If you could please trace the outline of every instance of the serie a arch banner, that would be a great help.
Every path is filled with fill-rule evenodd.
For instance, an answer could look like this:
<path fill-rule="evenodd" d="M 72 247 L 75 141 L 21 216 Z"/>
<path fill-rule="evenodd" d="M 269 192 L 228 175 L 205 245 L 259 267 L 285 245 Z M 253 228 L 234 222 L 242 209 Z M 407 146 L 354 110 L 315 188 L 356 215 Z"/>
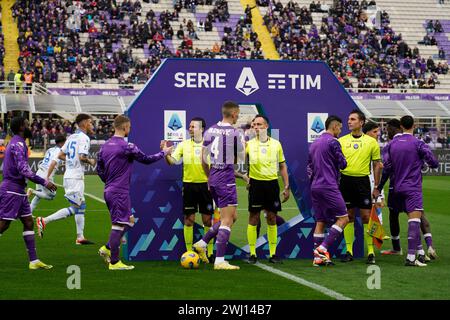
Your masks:
<path fill-rule="evenodd" d="M 289 172 L 291 190 L 298 208 L 298 215 L 278 228 L 279 241 L 277 254 L 284 258 L 312 258 L 313 244 L 314 213 L 311 207 L 309 184 L 306 172 L 309 144 L 324 131 L 324 123 L 327 116 L 332 114 L 341 117 L 344 123 L 343 135 L 347 132 L 346 120 L 349 113 L 356 105 L 325 63 L 317 62 L 247 60 L 175 59 L 168 59 L 163 62 L 131 105 L 127 112 L 132 121 L 132 130 L 129 139 L 147 153 L 157 153 L 161 139 L 180 140 L 186 137 L 186 128 L 191 118 L 199 116 L 204 118 L 209 126 L 221 120 L 221 104 L 228 99 L 243 105 L 254 105 L 270 119 L 271 128 L 278 130 L 278 137 L 283 146 Z M 131 185 L 131 196 L 133 211 L 138 223 L 128 233 L 126 252 L 129 260 L 177 260 L 184 251 L 182 201 L 182 166 L 170 167 L 162 160 L 149 166 L 134 164 Z M 226 258 L 244 258 L 247 254 L 246 247 L 239 247 L 230 242 Z M 257 254 L 261 257 L 269 255 L 266 237 L 261 237 L 257 244 Z M 194 232 L 194 242 L 200 237 L 203 231 L 201 226 L 197 225 Z M 339 255 L 345 247 L 342 240 L 332 251 Z M 358 243 L 362 242 L 362 227 L 356 223 Z M 248 213 L 240 210 L 240 219 L 248 220 Z M 362 245 L 354 251 L 357 256 L 362 256 Z"/>

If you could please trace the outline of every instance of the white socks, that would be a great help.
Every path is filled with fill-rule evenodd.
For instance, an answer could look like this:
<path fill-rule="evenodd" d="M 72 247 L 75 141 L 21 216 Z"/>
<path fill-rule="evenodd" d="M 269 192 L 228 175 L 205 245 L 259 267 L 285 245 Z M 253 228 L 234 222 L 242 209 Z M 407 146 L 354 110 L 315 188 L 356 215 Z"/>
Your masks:
<path fill-rule="evenodd" d="M 208 247 L 207 246 L 207 243 L 202 239 L 200 239 L 197 243 L 198 245 L 204 248 Z"/>
<path fill-rule="evenodd" d="M 77 214 L 76 213 L 75 218 L 77 233 L 77 239 L 84 239 L 84 236 L 83 231 L 84 233 L 85 218 L 84 214 Z"/>
<path fill-rule="evenodd" d="M 223 263 L 225 260 L 225 258 L 223 257 L 216 257 L 215 260 L 215 264 Z"/>
<path fill-rule="evenodd" d="M 59 210 L 53 214 L 49 216 L 44 218 L 45 225 L 46 223 L 47 225 L 50 221 L 51 222 L 59 220 L 64 219 L 71 215 L 71 210 L 68 208 L 64 208 Z"/>

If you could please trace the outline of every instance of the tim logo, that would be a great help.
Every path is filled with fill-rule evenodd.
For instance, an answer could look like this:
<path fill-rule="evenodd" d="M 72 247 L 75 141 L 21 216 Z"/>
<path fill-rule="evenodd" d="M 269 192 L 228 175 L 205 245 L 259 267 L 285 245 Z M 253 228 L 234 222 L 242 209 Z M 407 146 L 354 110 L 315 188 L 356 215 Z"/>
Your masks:
<path fill-rule="evenodd" d="M 168 126 L 171 130 L 176 131 L 181 128 L 183 127 L 182 124 L 182 123 L 179 117 L 176 113 L 173 113 L 169 121 Z"/>
<path fill-rule="evenodd" d="M 311 128 L 314 132 L 319 133 L 326 129 L 325 128 L 323 121 L 322 121 L 320 116 L 316 116 L 313 121 Z"/>
<path fill-rule="evenodd" d="M 259 86 L 253 73 L 251 68 L 249 67 L 244 67 L 241 73 L 237 83 L 235 87 L 236 89 L 245 95 L 248 96 L 255 92 L 259 89 Z"/>

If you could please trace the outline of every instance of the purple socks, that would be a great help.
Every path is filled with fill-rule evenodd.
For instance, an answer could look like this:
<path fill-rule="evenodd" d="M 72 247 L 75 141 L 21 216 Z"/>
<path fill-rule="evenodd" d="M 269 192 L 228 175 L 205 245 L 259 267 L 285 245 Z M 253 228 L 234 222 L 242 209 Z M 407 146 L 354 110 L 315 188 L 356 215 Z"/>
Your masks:
<path fill-rule="evenodd" d="M 28 254 L 30 263 L 31 262 L 34 261 L 38 259 L 37 256 L 35 244 L 35 235 L 34 231 L 24 231 L 23 234 L 23 236 Z"/>
<path fill-rule="evenodd" d="M 202 240 L 206 242 L 207 243 L 209 243 L 211 240 L 212 239 L 218 235 L 219 229 L 221 225 L 221 224 L 220 220 L 219 222 L 215 223 L 203 237 Z"/>
<path fill-rule="evenodd" d="M 322 243 L 321 246 L 327 249 L 331 246 L 342 233 L 344 231 L 339 226 L 335 225 L 333 225 L 329 230 L 328 234 L 325 239 Z"/>
<path fill-rule="evenodd" d="M 113 226 L 111 232 L 110 236 L 109 241 L 108 243 L 111 251 L 111 264 L 115 264 L 119 261 L 120 245 L 121 238 L 123 233 L 123 229 L 121 227 Z"/>
<path fill-rule="evenodd" d="M 225 256 L 227 246 L 230 236 L 231 231 L 229 227 L 223 226 L 218 229 L 218 231 L 216 241 L 216 257 L 220 258 Z"/>
<path fill-rule="evenodd" d="M 420 219 L 418 218 L 416 219 L 409 219 L 408 224 L 408 254 L 407 258 L 411 261 L 414 261 L 416 253 L 420 239 Z"/>

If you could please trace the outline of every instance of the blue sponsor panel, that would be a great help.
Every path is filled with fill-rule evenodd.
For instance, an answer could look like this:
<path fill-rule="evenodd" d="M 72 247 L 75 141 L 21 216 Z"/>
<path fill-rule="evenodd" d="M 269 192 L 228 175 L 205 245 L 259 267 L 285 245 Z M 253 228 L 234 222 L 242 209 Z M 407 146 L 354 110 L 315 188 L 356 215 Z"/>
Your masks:
<path fill-rule="evenodd" d="M 258 105 L 271 122 L 271 128 L 278 131 L 287 161 L 291 190 L 298 206 L 299 214 L 279 228 L 279 244 L 276 252 L 286 258 L 312 258 L 314 218 L 306 169 L 309 144 L 325 131 L 325 121 L 328 115 L 337 115 L 345 121 L 350 111 L 358 107 L 332 73 L 327 65 L 321 62 L 240 60 L 167 59 L 161 65 L 128 109 L 133 125 L 129 140 L 135 143 L 147 153 L 154 153 L 159 150 L 160 141 L 166 137 L 168 130 L 172 132 L 173 142 L 183 136 L 177 132 L 186 130 L 186 123 L 195 116 L 205 118 L 208 127 L 221 120 L 221 105 L 228 99 L 243 105 Z M 131 190 L 131 202 L 139 222 L 128 234 L 128 257 L 133 260 L 177 260 L 185 250 L 182 223 L 182 166 L 170 167 L 162 160 L 149 166 L 134 163 Z M 248 247 L 240 248 L 231 243 L 228 248 L 227 257 L 242 258 L 248 253 Z M 267 238 L 261 236 L 257 244 L 258 255 L 268 256 Z M 196 241 L 204 231 L 197 224 L 193 232 Z M 332 253 L 341 255 L 342 246 L 339 242 Z M 356 239 L 360 246 L 362 239 L 360 234 Z"/>

